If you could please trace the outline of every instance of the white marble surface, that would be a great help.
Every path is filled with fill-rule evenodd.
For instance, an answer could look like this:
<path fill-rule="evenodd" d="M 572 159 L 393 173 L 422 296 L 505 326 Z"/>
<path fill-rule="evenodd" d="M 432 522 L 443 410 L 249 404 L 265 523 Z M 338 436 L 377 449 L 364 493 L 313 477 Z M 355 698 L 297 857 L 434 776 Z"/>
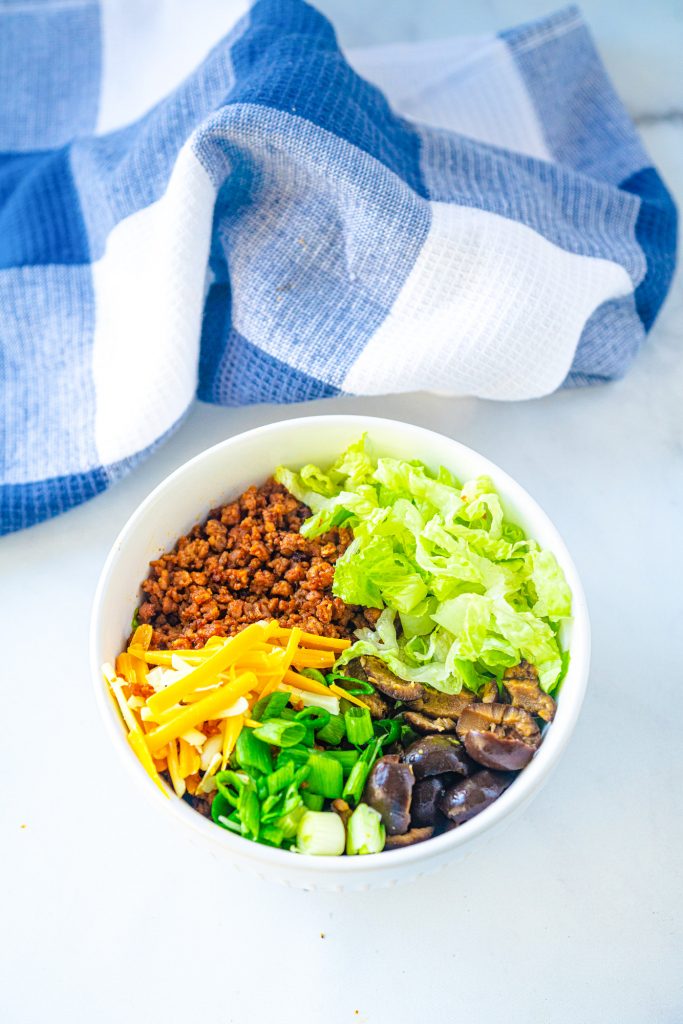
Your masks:
<path fill-rule="evenodd" d="M 179 1020 L 259 1024 L 274 1017 L 283 1024 L 433 1021 L 672 1024 L 683 1020 L 683 885 L 681 878 L 683 803 L 680 768 L 683 458 L 683 283 L 680 272 L 667 305 L 632 373 L 619 384 L 511 406 L 417 395 L 379 400 L 338 400 L 301 407 L 228 410 L 197 406 L 182 430 L 135 474 L 94 502 L 52 523 L 0 541 L 0 621 L 2 625 L 2 936 L 0 940 L 0 1018 L 9 1023 L 59 1021 L 137 1022 Z M 101 563 L 120 526 L 149 489 L 186 458 L 227 435 L 278 418 L 321 411 L 365 411 L 414 421 L 456 437 L 501 463 L 539 499 L 564 534 L 584 579 L 593 620 L 594 656 L 589 695 L 574 740 L 554 778 L 525 815 L 474 859 L 404 889 L 345 898 L 294 893 L 247 879 L 177 835 L 173 823 L 139 796 L 108 747 L 91 696 L 86 655 L 88 614 Z M 611 72 L 641 126 L 654 160 L 683 204 L 683 83 L 677 63 L 683 44 L 683 13 L 680 3 L 594 1 L 583 4 Z M 478 3 L 400 0 L 324 1 L 347 46 L 501 27 L 548 9 L 541 1 Z"/>

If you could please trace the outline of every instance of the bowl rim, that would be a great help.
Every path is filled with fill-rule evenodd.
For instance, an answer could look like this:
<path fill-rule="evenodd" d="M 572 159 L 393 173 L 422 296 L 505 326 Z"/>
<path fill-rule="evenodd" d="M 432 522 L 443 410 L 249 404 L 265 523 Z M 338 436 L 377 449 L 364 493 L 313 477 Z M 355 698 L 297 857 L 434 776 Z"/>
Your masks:
<path fill-rule="evenodd" d="M 96 700 L 105 728 L 120 756 L 158 806 L 165 805 L 175 817 L 230 854 L 266 868 L 293 869 L 298 873 L 352 874 L 398 869 L 430 858 L 442 859 L 491 829 L 525 805 L 545 783 L 564 752 L 578 720 L 587 687 L 590 658 L 590 625 L 586 599 L 578 572 L 560 532 L 539 504 L 512 476 L 477 450 L 436 431 L 394 418 L 342 413 L 299 417 L 272 422 L 228 437 L 184 462 L 161 481 L 133 511 L 115 539 L 103 565 L 93 599 L 89 633 L 90 665 Z M 309 429 L 322 422 L 347 426 L 355 424 L 371 433 L 373 426 L 408 428 L 428 441 L 432 437 L 452 447 L 454 467 L 461 453 L 473 458 L 482 467 L 476 471 L 490 475 L 508 503 L 523 510 L 529 520 L 542 525 L 552 539 L 548 546 L 562 565 L 572 592 L 571 690 L 562 689 L 558 702 L 558 712 L 533 760 L 498 799 L 478 815 L 454 829 L 408 847 L 357 857 L 338 856 L 322 857 L 298 854 L 250 841 L 218 827 L 170 791 L 168 801 L 159 801 L 157 791 L 133 752 L 102 677 L 99 637 L 104 598 L 121 551 L 150 507 L 184 475 L 204 461 L 209 461 L 220 450 L 228 450 L 247 439 L 254 440 L 306 424 Z"/>

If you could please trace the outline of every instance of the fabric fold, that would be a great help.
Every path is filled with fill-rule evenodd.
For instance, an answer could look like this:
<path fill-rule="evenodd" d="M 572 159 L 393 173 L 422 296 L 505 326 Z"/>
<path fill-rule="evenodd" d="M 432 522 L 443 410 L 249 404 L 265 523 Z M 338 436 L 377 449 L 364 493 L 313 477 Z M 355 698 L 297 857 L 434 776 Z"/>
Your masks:
<path fill-rule="evenodd" d="M 0 67 L 17 69 L 3 83 L 0 105 L 0 530 L 7 533 L 58 514 L 100 492 L 139 462 L 179 423 L 195 395 L 214 403 L 295 402 L 339 394 L 379 394 L 420 389 L 505 400 L 536 398 L 559 388 L 614 380 L 626 372 L 667 294 L 675 262 L 677 211 L 608 78 L 578 10 L 568 9 L 498 35 L 341 53 L 329 21 L 301 0 L 233 4 L 234 24 L 208 52 L 203 38 L 191 44 L 203 55 L 194 69 L 168 67 L 170 55 L 154 38 L 170 38 L 168 25 L 130 23 L 137 51 L 159 66 L 149 80 L 149 106 L 120 83 L 126 37 L 123 15 L 93 2 L 65 5 L 48 3 L 0 9 Z M 48 60 L 51 89 L 37 87 Z"/>

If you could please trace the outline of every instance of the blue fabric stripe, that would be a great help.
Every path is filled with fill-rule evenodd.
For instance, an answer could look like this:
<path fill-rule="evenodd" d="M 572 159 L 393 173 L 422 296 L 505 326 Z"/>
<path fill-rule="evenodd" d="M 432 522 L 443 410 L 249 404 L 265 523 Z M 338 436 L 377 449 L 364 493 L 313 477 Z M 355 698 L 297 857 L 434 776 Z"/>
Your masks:
<path fill-rule="evenodd" d="M 217 109 L 228 102 L 235 80 L 230 47 L 250 27 L 247 16 L 240 20 L 233 29 L 211 52 L 197 69 L 168 97 L 132 125 L 106 135 L 79 140 L 73 144 L 71 158 L 74 175 L 81 199 L 93 260 L 102 256 L 108 234 L 122 220 L 156 201 L 164 194 L 179 152 L 195 130 Z"/>
<path fill-rule="evenodd" d="M 226 341 L 224 333 L 217 337 L 218 345 L 212 345 L 210 335 L 202 340 L 203 349 L 207 354 L 218 346 L 223 353 L 219 363 L 210 374 L 206 373 L 202 378 L 198 392 L 198 398 L 204 401 L 227 406 L 267 403 L 294 403 L 335 396 L 340 393 L 339 389 L 299 370 L 293 368 L 249 342 L 235 331 L 231 330 Z M 216 293 L 210 301 L 221 303 L 220 286 L 214 286 Z"/>
<path fill-rule="evenodd" d="M 389 168 L 420 196 L 427 196 L 421 168 L 419 135 L 412 125 L 395 114 L 380 91 L 358 76 L 350 67 L 339 50 L 334 32 L 328 21 L 313 8 L 296 0 L 263 0 L 252 7 L 250 17 L 250 32 L 237 42 L 233 51 L 233 60 L 239 83 L 239 102 L 262 105 L 294 114 L 353 144 Z"/>
<path fill-rule="evenodd" d="M 92 132 L 95 126 L 100 92 L 101 58 L 100 8 L 98 0 L 78 3 L 52 3 L 41 0 L 37 3 L 0 6 L 0 151 L 22 152 L 58 148 L 80 135 Z"/>
<path fill-rule="evenodd" d="M 188 410 L 150 446 L 119 462 L 103 467 L 96 467 L 86 472 L 70 474 L 22 483 L 0 484 L 0 536 L 30 527 L 68 511 L 90 500 L 127 475 L 133 468 L 152 454 L 178 429 L 187 416 Z"/>
<path fill-rule="evenodd" d="M 431 199 L 489 211 L 527 225 L 560 247 L 575 254 L 608 259 L 623 265 L 635 284 L 642 280 L 646 268 L 644 256 L 633 237 L 640 206 L 633 196 L 598 180 L 583 176 L 578 182 L 576 173 L 567 168 L 472 141 L 441 130 L 423 129 L 421 133 L 424 174 Z"/>
<path fill-rule="evenodd" d="M 647 273 L 635 291 L 636 308 L 646 330 L 650 330 L 668 292 L 675 268 L 677 241 L 677 213 L 675 203 L 655 168 L 646 167 L 633 175 L 620 185 L 623 190 L 640 197 L 641 204 L 636 225 L 636 238 L 647 259 Z"/>
<path fill-rule="evenodd" d="M 0 484 L 0 536 L 23 529 L 61 514 L 103 492 L 109 485 L 109 476 L 105 469 L 99 468 L 88 472 L 72 474 L 21 484 Z"/>
<path fill-rule="evenodd" d="M 90 261 L 90 248 L 81 209 L 80 199 L 73 178 L 68 147 L 52 152 L 37 152 L 29 154 L 0 154 L 0 268 L 53 264 L 84 264 Z"/>
<path fill-rule="evenodd" d="M 637 353 L 645 337 L 645 331 L 636 310 L 634 293 L 602 304 L 588 320 L 583 330 L 570 371 L 563 385 L 573 387 L 606 382 L 621 378 Z"/>
<path fill-rule="evenodd" d="M 615 92 L 577 7 L 571 6 L 551 15 L 501 33 L 513 56 L 536 110 L 548 146 L 558 162 L 616 187 L 633 169 L 647 166 L 650 162 L 628 115 Z"/>
<path fill-rule="evenodd" d="M 91 266 L 53 265 L 0 270 L 0 424 L 2 431 L 0 450 L 1 480 L 6 483 L 17 483 L 61 476 L 72 470 L 85 471 L 100 465 L 95 443 L 95 397 L 92 373 L 92 341 L 95 315 Z"/>
<path fill-rule="evenodd" d="M 216 358 L 200 363 L 200 395 L 223 393 L 227 367 L 235 368 L 234 335 L 245 339 L 273 359 L 262 362 L 261 369 L 283 365 L 302 375 L 302 380 L 317 379 L 328 394 L 337 392 L 356 357 L 383 320 L 413 267 L 429 230 L 431 213 L 429 205 L 380 162 L 298 116 L 257 105 L 231 105 L 204 125 L 194 143 L 194 150 L 215 181 L 218 168 L 228 172 L 216 200 L 212 237 L 211 268 L 217 283 L 233 282 L 232 294 L 240 294 L 229 325 L 225 319 L 223 364 Z M 279 384 L 262 375 L 263 401 L 270 401 Z M 215 338 L 216 323 L 213 318 L 209 330 L 214 354 L 221 345 Z M 250 386 L 245 386 L 243 402 L 254 401 Z"/>

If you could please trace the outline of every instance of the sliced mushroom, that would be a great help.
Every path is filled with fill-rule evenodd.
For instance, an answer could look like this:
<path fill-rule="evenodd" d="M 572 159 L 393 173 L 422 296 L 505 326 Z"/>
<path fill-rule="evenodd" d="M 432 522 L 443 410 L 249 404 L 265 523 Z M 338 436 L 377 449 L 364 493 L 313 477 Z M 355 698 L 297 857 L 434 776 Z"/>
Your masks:
<path fill-rule="evenodd" d="M 439 802 L 447 787 L 443 776 L 434 776 L 417 781 L 412 792 L 411 811 L 411 823 L 415 826 L 434 825 L 439 815 Z"/>
<path fill-rule="evenodd" d="M 363 694 L 362 699 L 368 708 L 370 714 L 373 719 L 384 719 L 389 715 L 390 709 L 389 703 L 377 691 L 370 694 Z"/>
<path fill-rule="evenodd" d="M 367 706 L 372 718 L 377 719 L 381 719 L 387 717 L 390 712 L 390 705 L 381 694 L 374 692 L 369 694 L 363 694 L 362 699 Z M 361 658 L 354 658 L 343 667 L 341 671 L 343 675 L 364 681 L 368 680 L 367 674 L 361 664 Z"/>
<path fill-rule="evenodd" d="M 419 712 L 408 711 L 403 714 L 404 720 L 417 732 L 422 734 L 445 733 L 451 733 L 455 732 L 456 723 L 453 719 L 447 718 L 431 718 Z"/>
<path fill-rule="evenodd" d="M 513 776 L 485 770 L 460 781 L 446 790 L 439 803 L 440 810 L 453 824 L 461 824 L 478 814 L 496 800 L 511 783 Z"/>
<path fill-rule="evenodd" d="M 418 843 L 430 838 L 434 832 L 434 827 L 423 827 L 419 828 L 414 828 L 404 834 L 391 836 L 387 835 L 384 849 L 388 850 L 401 848 Z"/>
<path fill-rule="evenodd" d="M 480 732 L 473 730 L 468 733 L 463 741 L 469 755 L 480 764 L 489 768 L 504 771 L 518 771 L 526 767 L 533 757 L 536 748 L 516 738 L 500 736 L 490 732 Z"/>
<path fill-rule="evenodd" d="M 351 660 L 340 670 L 344 675 L 361 680 L 367 680 L 367 675 L 361 664 L 361 660 L 359 657 Z"/>
<path fill-rule="evenodd" d="M 476 769 L 476 765 L 471 761 L 461 743 L 454 737 L 443 735 L 429 735 L 413 743 L 404 754 L 404 761 L 412 767 L 416 779 L 420 779 L 449 772 L 454 772 L 461 775 L 469 775 Z"/>
<path fill-rule="evenodd" d="M 431 717 L 445 717 L 457 719 L 464 709 L 476 699 L 475 695 L 468 690 L 464 689 L 458 694 L 447 694 L 425 687 L 424 696 L 416 701 L 411 708 L 411 711 L 419 711 Z"/>
<path fill-rule="evenodd" d="M 482 703 L 490 704 L 498 701 L 499 695 L 498 686 L 495 679 L 492 679 L 485 684 L 482 690 L 480 699 Z"/>
<path fill-rule="evenodd" d="M 520 708 L 549 722 L 553 720 L 556 710 L 556 702 L 551 696 L 543 692 L 539 685 L 537 669 L 523 659 L 519 665 L 506 669 L 504 676 L 504 688 L 512 706 Z"/>
<path fill-rule="evenodd" d="M 457 724 L 457 732 L 464 744 L 468 754 L 477 762 L 487 767 L 504 771 L 519 771 L 529 763 L 541 741 L 540 730 L 531 715 L 522 709 L 496 703 L 490 704 L 473 704 L 460 717 Z"/>
<path fill-rule="evenodd" d="M 388 836 L 405 833 L 410 825 L 410 808 L 414 779 L 412 768 L 407 764 L 399 762 L 397 755 L 388 755 L 379 759 L 372 768 L 365 786 L 363 800 L 380 813 Z"/>
<path fill-rule="evenodd" d="M 402 680 L 388 669 L 386 665 L 378 658 L 373 656 L 363 656 L 360 660 L 370 682 L 386 695 L 396 700 L 411 702 L 421 698 L 424 693 L 424 688 L 421 683 Z"/>
<path fill-rule="evenodd" d="M 484 704 L 476 703 L 467 708 L 460 717 L 457 724 L 457 732 L 461 739 L 471 730 L 485 731 L 508 730 L 517 732 L 520 736 L 536 746 L 540 744 L 541 738 L 540 731 L 532 716 L 523 709 L 499 703 Z"/>

